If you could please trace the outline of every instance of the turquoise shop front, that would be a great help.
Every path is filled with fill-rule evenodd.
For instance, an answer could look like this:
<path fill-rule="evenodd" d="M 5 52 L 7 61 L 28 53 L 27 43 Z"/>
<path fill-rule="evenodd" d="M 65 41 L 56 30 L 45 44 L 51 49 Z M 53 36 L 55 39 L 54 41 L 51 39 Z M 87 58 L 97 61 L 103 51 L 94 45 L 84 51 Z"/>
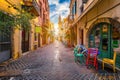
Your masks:
<path fill-rule="evenodd" d="M 113 56 L 113 53 L 114 49 L 119 48 L 120 48 L 119 44 L 120 46 L 120 23 L 118 21 L 111 19 L 112 18 L 106 19 L 105 18 L 101 20 L 96 22 L 91 26 L 93 27 L 89 30 L 88 35 L 88 39 L 89 37 L 88 42 L 88 47 L 97 47 L 99 49 L 99 53 L 98 58 L 102 60 L 104 58 L 111 58 L 112 60 Z M 120 52 L 117 52 L 116 65 L 119 69 L 120 67 Z"/>

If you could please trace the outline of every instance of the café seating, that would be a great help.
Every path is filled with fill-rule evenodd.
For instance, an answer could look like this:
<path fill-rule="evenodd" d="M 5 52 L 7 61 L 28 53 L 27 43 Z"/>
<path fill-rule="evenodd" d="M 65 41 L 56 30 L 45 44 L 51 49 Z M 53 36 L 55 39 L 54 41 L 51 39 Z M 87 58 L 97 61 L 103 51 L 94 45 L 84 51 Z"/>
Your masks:
<path fill-rule="evenodd" d="M 84 55 L 82 53 L 78 53 L 78 48 L 74 48 L 74 57 L 75 63 L 78 59 L 82 64 L 84 61 Z"/>
<path fill-rule="evenodd" d="M 88 52 L 86 62 L 86 66 L 88 67 L 91 63 L 96 69 L 97 71 L 98 67 L 98 63 L 97 58 L 98 52 L 98 48 L 88 48 Z"/>
<path fill-rule="evenodd" d="M 102 67 L 104 71 L 104 63 L 106 63 L 112 65 L 113 69 L 114 73 L 115 72 L 115 68 L 116 56 L 116 52 L 114 52 L 114 54 L 113 59 L 105 58 L 103 58 L 102 63 Z"/>

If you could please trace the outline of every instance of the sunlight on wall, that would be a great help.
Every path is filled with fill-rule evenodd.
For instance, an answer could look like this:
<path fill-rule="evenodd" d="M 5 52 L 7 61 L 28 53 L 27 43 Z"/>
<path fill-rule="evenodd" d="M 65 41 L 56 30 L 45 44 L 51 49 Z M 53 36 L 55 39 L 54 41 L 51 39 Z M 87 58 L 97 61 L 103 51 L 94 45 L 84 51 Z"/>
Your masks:
<path fill-rule="evenodd" d="M 58 24 L 54 24 L 55 35 L 57 36 L 59 32 L 58 28 Z"/>

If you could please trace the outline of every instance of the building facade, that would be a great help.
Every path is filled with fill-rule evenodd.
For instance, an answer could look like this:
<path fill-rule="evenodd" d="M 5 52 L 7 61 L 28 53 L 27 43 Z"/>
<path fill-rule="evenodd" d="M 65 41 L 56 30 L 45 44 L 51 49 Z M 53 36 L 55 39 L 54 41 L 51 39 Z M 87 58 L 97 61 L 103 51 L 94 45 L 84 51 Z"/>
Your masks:
<path fill-rule="evenodd" d="M 10 59 L 12 58 L 16 59 L 21 53 L 21 43 L 20 30 L 14 28 L 13 30 L 12 25 L 13 27 L 12 23 L 14 21 L 14 17 L 12 17 L 19 14 L 19 13 L 16 9 L 16 7 L 20 9 L 21 9 L 21 6 L 19 6 L 20 5 L 20 0 L 13 1 L 11 2 L 3 0 L 1 0 L 0 3 L 1 4 L 3 4 L 4 6 L 1 5 L 0 8 L 0 16 L 1 14 L 0 19 L 0 29 L 1 27 L 0 32 L 0 63 Z M 11 20 L 11 23 L 8 24 L 7 22 L 10 22 Z M 13 5 L 14 4 L 19 5 L 17 6 Z M 17 44 L 19 45 L 16 45 Z"/>
<path fill-rule="evenodd" d="M 70 41 L 72 46 L 78 45 L 77 44 L 77 24 L 73 25 L 72 23 L 76 21 L 76 20 L 79 16 L 81 12 L 79 8 L 78 7 L 78 3 L 80 7 L 81 2 L 79 1 L 81 0 L 71 0 L 69 8 L 70 8 L 69 22 L 70 31 L 71 35 Z"/>
<path fill-rule="evenodd" d="M 71 47 L 71 32 L 70 34 L 71 30 L 70 32 L 70 27 L 67 26 L 69 26 L 68 21 L 69 23 L 69 16 L 68 16 L 62 20 L 62 28 L 61 26 L 62 30 L 61 32 L 62 38 L 62 40 L 64 44 L 68 47 Z"/>
<path fill-rule="evenodd" d="M 120 1 L 118 0 L 78 0 L 82 2 L 81 7 L 82 5 L 82 8 L 78 7 L 76 8 L 78 8 L 76 13 L 79 12 L 79 8 L 81 9 L 81 13 L 80 14 L 74 21 L 71 25 L 73 26 L 71 27 L 76 27 L 77 24 L 77 44 L 83 44 L 87 47 L 97 47 L 99 50 L 100 54 L 98 56 L 100 61 L 101 60 L 106 57 L 109 58 L 113 58 L 113 51 L 119 50 L 120 46 L 120 28 L 120 10 L 119 12 L 120 5 Z M 120 64 L 119 59 L 120 61 L 120 55 L 118 51 L 117 53 L 116 64 L 117 68 L 120 68 Z M 77 7 L 78 5 L 81 3 L 77 2 Z M 70 0 L 73 1 L 79 1 L 77 0 Z M 74 3 L 75 5 L 75 2 L 71 2 Z"/>
<path fill-rule="evenodd" d="M 41 46 L 47 44 L 48 37 L 47 34 L 48 36 L 47 31 L 48 33 L 47 29 L 48 29 L 50 25 L 49 22 L 50 24 L 49 10 L 49 5 L 48 0 L 38 0 L 40 8 L 40 13 L 39 20 L 39 24 L 42 28 L 42 34 L 40 35 L 39 33 L 38 36 L 39 34 L 41 39 L 40 38 L 41 43 L 40 41 L 41 45 Z"/>
<path fill-rule="evenodd" d="M 15 59 L 19 58 L 23 53 L 30 51 L 32 51 L 37 48 L 41 46 L 42 46 L 42 28 L 41 28 L 46 21 L 49 20 L 49 15 L 48 11 L 49 11 L 48 1 L 44 0 L 41 4 L 41 0 L 10 0 L 1 0 L 0 3 L 0 4 L 4 4 L 4 6 L 1 5 L 0 8 L 0 40 L 0 63 L 10 59 L 12 58 Z M 20 26 L 16 25 L 15 27 L 11 27 L 14 26 L 11 24 L 7 25 L 7 22 L 5 25 L 4 23 L 9 21 L 13 21 L 14 20 L 14 16 L 21 15 L 23 15 L 24 12 L 30 13 L 32 17 L 29 21 L 28 21 L 30 25 L 28 26 L 23 26 L 30 29 L 27 31 L 25 28 L 21 29 L 19 28 L 23 25 Z M 42 7 L 43 11 L 41 9 Z M 44 18 L 43 16 L 44 14 Z"/>
<path fill-rule="evenodd" d="M 49 45 L 51 43 L 54 42 L 55 32 L 54 34 L 55 30 L 54 27 L 54 23 L 50 22 L 49 24 L 48 33 L 48 41 L 47 39 Z"/>

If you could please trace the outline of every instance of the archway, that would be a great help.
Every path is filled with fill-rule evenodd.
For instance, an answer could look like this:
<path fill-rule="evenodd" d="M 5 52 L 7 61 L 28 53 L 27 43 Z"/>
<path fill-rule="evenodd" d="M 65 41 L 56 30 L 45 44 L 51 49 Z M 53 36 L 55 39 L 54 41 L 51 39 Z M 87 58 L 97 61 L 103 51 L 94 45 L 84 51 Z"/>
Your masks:
<path fill-rule="evenodd" d="M 108 58 L 112 58 L 113 56 L 113 54 L 114 48 L 118 48 L 119 47 L 120 37 L 120 23 L 116 20 L 109 18 L 102 18 L 100 19 L 99 19 L 96 21 L 91 25 L 87 34 L 88 38 L 88 46 L 91 47 L 97 47 L 99 49 L 100 53 L 99 58 L 101 59 L 106 57 Z M 117 58 L 117 64 L 120 64 L 119 59 L 120 61 L 120 55 L 118 55 Z"/>

